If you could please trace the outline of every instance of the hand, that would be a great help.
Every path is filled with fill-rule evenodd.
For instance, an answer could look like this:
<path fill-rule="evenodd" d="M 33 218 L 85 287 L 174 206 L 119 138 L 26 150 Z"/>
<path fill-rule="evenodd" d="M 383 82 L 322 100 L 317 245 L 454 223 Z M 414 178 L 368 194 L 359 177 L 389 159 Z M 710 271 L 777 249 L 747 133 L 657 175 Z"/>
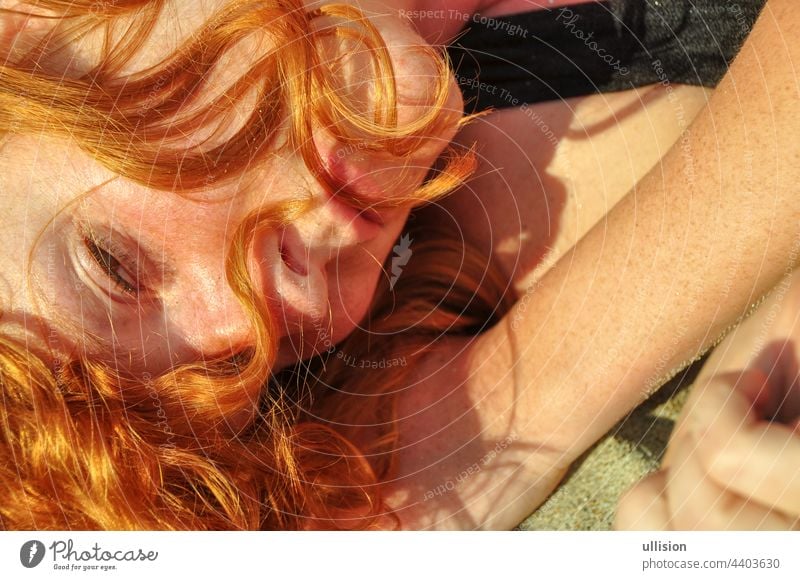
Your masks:
<path fill-rule="evenodd" d="M 800 529 L 800 373 L 797 363 L 800 325 L 794 323 L 800 314 L 800 274 L 794 274 L 787 293 L 776 293 L 711 355 L 696 383 L 673 433 L 661 470 L 646 478 L 626 493 L 619 505 L 615 525 L 618 529 L 709 530 Z M 758 336 L 770 340 L 760 351 L 752 347 Z"/>
<path fill-rule="evenodd" d="M 797 418 L 800 396 L 797 380 L 792 382 L 790 396 L 780 404 L 787 391 L 785 383 L 773 382 L 759 369 L 714 376 L 691 395 L 679 426 L 671 439 L 664 469 L 640 482 L 625 495 L 618 508 L 616 527 L 632 529 L 687 530 L 709 530 L 800 529 L 800 422 Z M 771 423 L 767 418 L 774 415 L 777 419 Z"/>

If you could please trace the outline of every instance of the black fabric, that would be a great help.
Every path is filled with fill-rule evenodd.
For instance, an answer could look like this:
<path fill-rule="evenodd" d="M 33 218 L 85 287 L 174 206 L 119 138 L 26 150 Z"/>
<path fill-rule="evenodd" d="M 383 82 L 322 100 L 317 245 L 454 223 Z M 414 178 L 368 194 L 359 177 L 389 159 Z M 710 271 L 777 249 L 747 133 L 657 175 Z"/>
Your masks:
<path fill-rule="evenodd" d="M 470 112 L 492 107 L 499 108 L 597 93 L 623 90 L 655 83 L 676 83 L 712 87 L 717 84 L 743 43 L 766 0 L 608 0 L 553 9 L 545 9 L 495 18 L 473 16 L 462 35 L 447 49 Z"/>

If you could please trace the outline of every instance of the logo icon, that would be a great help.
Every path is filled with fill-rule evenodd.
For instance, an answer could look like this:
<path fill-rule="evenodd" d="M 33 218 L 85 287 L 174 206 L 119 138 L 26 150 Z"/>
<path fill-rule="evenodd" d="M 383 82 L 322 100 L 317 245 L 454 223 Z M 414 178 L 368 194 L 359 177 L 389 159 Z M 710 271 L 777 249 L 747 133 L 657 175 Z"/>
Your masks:
<path fill-rule="evenodd" d="M 407 264 L 413 252 L 410 248 L 410 246 L 413 241 L 409 236 L 409 234 L 405 234 L 400 239 L 398 244 L 393 247 L 394 256 L 392 257 L 391 266 L 392 275 L 390 279 L 390 290 L 393 289 L 402 272 L 402 268 Z"/>
<path fill-rule="evenodd" d="M 43 543 L 37 540 L 30 540 L 23 544 L 20 550 L 20 560 L 23 566 L 27 568 L 33 568 L 39 565 L 45 556 L 45 547 Z"/>

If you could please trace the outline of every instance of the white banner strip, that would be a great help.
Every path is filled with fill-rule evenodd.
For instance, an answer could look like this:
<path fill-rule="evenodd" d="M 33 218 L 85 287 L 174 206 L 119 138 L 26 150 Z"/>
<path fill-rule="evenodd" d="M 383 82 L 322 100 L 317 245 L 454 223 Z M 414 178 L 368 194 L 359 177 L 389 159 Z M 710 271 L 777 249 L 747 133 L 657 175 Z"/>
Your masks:
<path fill-rule="evenodd" d="M 800 532 L 712 532 L 672 533 L 621 532 L 396 532 L 374 533 L 299 532 L 293 533 L 267 532 L 30 532 L 0 532 L 0 569 L 3 578 L 28 579 L 59 577 L 102 579 L 181 578 L 213 579 L 294 578 L 322 578 L 329 580 L 455 578 L 459 579 L 524 578 L 576 577 L 580 573 L 589 578 L 696 578 L 733 580 L 737 578 L 800 579 Z"/>

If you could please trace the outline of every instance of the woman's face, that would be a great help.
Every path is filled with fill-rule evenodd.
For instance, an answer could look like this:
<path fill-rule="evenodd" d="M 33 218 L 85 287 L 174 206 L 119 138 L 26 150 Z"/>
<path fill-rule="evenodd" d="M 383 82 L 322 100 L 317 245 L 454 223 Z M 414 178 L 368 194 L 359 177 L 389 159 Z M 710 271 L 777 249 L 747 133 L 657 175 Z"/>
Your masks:
<path fill-rule="evenodd" d="M 318 202 L 291 225 L 257 234 L 249 255 L 254 284 L 267 298 L 279 332 L 278 368 L 312 355 L 347 336 L 363 319 L 380 277 L 387 275 L 381 268 L 405 222 L 408 211 L 400 209 L 361 213 L 328 196 L 297 154 L 279 151 L 260 169 L 227 186 L 199 193 L 192 199 L 149 189 L 113 174 L 70 143 L 43 138 L 12 136 L 0 151 L 0 212 L 5 219 L 0 234 L 0 304 L 6 321 L 19 323 L 57 353 L 73 354 L 88 334 L 113 345 L 112 352 L 96 353 L 130 370 L 158 373 L 184 362 L 232 354 L 249 345 L 253 338 L 250 323 L 226 280 L 226 256 L 233 234 L 249 212 L 284 201 L 312 197 Z M 353 189 L 376 200 L 409 194 L 422 182 L 427 170 L 452 137 L 461 109 L 460 95 L 453 84 L 449 106 L 453 110 L 452 123 L 408 161 L 346 149 L 321 129 L 315 135 L 315 146 L 332 171 L 347 179 Z M 407 25 L 391 17 L 374 21 L 388 44 L 399 83 L 400 103 L 416 103 L 399 108 L 401 123 L 421 114 L 420 99 L 432 87 L 434 66 L 412 47 L 423 42 Z M 152 42 L 140 62 L 163 55 L 164 47 Z M 63 331 L 65 336 L 40 330 L 32 315 Z"/>

